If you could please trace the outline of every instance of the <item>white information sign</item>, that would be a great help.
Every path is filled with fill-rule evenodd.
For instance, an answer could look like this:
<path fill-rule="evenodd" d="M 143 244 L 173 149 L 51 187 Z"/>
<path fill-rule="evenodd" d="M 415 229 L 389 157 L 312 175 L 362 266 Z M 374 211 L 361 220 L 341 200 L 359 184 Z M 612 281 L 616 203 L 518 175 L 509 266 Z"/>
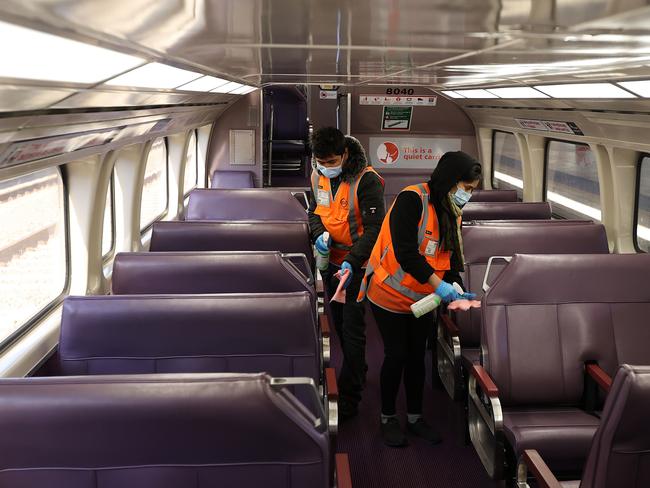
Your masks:
<path fill-rule="evenodd" d="M 584 135 L 580 128 L 573 122 L 539 120 L 529 119 L 523 119 L 515 118 L 516 121 L 521 128 L 560 133 L 580 135 Z"/>
<path fill-rule="evenodd" d="M 359 105 L 374 105 L 391 106 L 395 105 L 408 106 L 436 106 L 437 96 L 425 95 L 365 95 L 359 95 Z"/>
<path fill-rule="evenodd" d="M 369 137 L 369 155 L 376 170 L 389 169 L 418 169 L 423 168 L 433 170 L 442 156 L 445 152 L 461 150 L 461 138 L 413 137 Z"/>
<path fill-rule="evenodd" d="M 339 93 L 335 90 L 320 90 L 320 93 L 319 98 L 321 99 L 336 100 Z"/>

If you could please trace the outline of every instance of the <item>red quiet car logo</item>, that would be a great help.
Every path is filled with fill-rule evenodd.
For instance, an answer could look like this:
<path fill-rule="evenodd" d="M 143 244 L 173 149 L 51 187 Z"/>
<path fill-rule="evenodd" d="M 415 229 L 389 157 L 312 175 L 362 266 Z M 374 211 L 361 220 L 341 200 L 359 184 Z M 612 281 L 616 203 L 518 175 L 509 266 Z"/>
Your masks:
<path fill-rule="evenodd" d="M 399 149 L 397 145 L 391 142 L 386 141 L 378 146 L 377 150 L 377 155 L 379 162 L 389 165 L 391 164 L 395 164 L 398 159 L 400 154 Z"/>

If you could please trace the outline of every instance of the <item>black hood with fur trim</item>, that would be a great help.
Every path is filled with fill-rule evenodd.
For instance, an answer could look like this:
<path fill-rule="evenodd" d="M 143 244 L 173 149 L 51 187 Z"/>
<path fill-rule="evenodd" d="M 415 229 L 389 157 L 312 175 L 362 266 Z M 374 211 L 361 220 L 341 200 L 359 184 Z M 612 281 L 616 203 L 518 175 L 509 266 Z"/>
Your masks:
<path fill-rule="evenodd" d="M 343 166 L 342 172 L 340 177 L 342 181 L 350 182 L 365 168 L 368 166 L 368 162 L 364 148 L 356 138 L 346 135 L 345 138 L 346 147 L 348 151 L 348 157 Z M 312 166 L 318 171 L 315 164 Z"/>

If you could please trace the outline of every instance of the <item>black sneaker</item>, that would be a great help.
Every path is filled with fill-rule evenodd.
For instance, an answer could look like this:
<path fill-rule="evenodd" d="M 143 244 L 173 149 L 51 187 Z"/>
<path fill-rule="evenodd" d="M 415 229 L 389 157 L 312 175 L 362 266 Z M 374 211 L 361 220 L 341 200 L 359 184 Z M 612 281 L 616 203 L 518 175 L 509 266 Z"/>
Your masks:
<path fill-rule="evenodd" d="M 384 443 L 388 446 L 393 447 L 399 447 L 406 446 L 408 443 L 406 437 L 402 431 L 399 421 L 395 418 L 389 418 L 386 423 L 381 422 L 381 432 Z"/>
<path fill-rule="evenodd" d="M 407 431 L 416 436 L 426 440 L 433 444 L 439 444 L 442 440 L 441 436 L 435 429 L 430 426 L 420 417 L 415 423 L 407 422 Z"/>

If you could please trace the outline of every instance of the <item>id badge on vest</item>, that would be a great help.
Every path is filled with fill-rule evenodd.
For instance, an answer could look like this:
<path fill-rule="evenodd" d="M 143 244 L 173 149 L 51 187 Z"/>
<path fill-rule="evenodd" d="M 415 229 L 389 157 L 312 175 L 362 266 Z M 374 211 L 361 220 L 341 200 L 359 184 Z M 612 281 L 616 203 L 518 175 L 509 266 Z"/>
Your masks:
<path fill-rule="evenodd" d="M 438 242 L 434 240 L 428 240 L 425 250 L 425 255 L 428 256 L 434 256 L 437 250 L 438 244 Z"/>
<path fill-rule="evenodd" d="M 318 189 L 317 194 L 317 205 L 326 207 L 330 207 L 330 196 L 329 191 L 322 189 Z"/>

